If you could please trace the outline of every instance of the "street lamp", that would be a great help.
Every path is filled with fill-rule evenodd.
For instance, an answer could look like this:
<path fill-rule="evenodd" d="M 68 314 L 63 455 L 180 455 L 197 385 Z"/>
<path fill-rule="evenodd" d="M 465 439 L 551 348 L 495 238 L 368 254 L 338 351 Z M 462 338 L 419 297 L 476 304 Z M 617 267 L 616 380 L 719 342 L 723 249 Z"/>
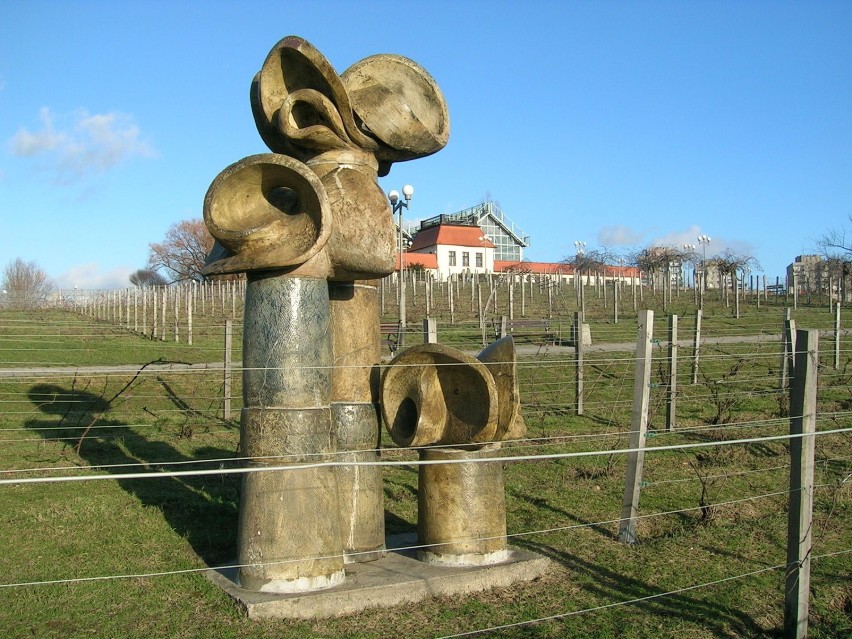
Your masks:
<path fill-rule="evenodd" d="M 409 185 L 404 185 L 402 189 L 402 194 L 405 200 L 401 200 L 399 193 L 395 190 L 391 190 L 387 195 L 392 207 L 392 215 L 399 213 L 398 230 L 399 276 L 399 318 L 401 329 L 406 325 L 405 283 L 404 276 L 405 265 L 403 255 L 403 209 L 408 207 L 414 192 L 413 186 Z"/>
<path fill-rule="evenodd" d="M 701 289 L 700 308 L 703 308 L 703 296 L 706 289 L 706 254 L 707 246 L 710 242 L 711 238 L 705 234 L 702 234 L 697 237 L 697 240 L 702 247 L 703 256 L 702 263 L 702 282 Z"/>

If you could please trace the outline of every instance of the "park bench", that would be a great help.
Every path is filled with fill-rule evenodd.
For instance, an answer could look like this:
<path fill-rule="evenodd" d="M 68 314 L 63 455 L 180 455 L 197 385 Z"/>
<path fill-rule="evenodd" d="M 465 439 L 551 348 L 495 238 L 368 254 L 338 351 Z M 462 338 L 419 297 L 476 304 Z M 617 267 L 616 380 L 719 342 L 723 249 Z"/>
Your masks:
<path fill-rule="evenodd" d="M 535 342 L 542 341 L 554 342 L 558 341 L 558 336 L 551 329 L 549 320 L 545 319 L 510 319 L 506 316 L 502 316 L 494 319 L 494 328 L 497 339 L 510 335 L 516 339 L 521 338 L 525 338 Z"/>
<path fill-rule="evenodd" d="M 384 323 L 384 322 L 380 324 L 381 342 L 381 346 L 389 349 L 391 356 L 393 356 L 400 345 L 401 339 L 401 332 L 402 328 L 400 322 L 392 322 Z"/>

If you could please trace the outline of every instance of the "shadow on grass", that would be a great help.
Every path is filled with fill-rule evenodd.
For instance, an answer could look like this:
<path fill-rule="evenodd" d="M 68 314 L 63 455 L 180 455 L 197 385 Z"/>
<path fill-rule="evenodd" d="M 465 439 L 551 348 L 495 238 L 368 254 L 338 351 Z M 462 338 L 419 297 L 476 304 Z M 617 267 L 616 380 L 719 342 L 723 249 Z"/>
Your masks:
<path fill-rule="evenodd" d="M 197 448 L 197 457 L 189 457 L 168 443 L 148 437 L 119 421 L 105 417 L 110 407 L 110 402 L 97 393 L 49 384 L 37 384 L 29 389 L 29 398 L 44 414 L 44 419 L 29 420 L 25 425 L 46 439 L 63 441 L 76 446 L 79 455 L 88 464 L 113 474 L 222 467 L 220 461 L 189 463 L 198 460 L 220 460 L 234 457 L 234 451 L 213 447 Z M 199 476 L 117 480 L 121 487 L 145 505 L 158 508 L 174 531 L 186 539 L 198 555 L 209 565 L 220 565 L 236 556 L 237 507 L 240 481 L 233 475 Z M 80 446 L 80 438 L 84 433 L 86 437 Z"/>
<path fill-rule="evenodd" d="M 733 607 L 726 596 L 717 601 L 711 596 L 700 598 L 684 592 L 661 596 L 663 591 L 657 586 L 642 581 L 545 545 L 526 540 L 517 544 L 558 562 L 578 576 L 577 584 L 586 592 L 600 598 L 602 606 L 612 605 L 609 602 L 627 602 L 649 615 L 674 619 L 699 626 L 715 637 L 737 638 L 741 637 L 776 636 L 773 632 L 768 633 L 751 616 Z"/>
<path fill-rule="evenodd" d="M 521 492 L 507 487 L 507 492 L 517 499 L 528 503 L 536 508 L 542 508 L 550 511 L 575 523 L 591 529 L 603 536 L 611 539 L 613 536 L 613 531 L 601 525 L 589 522 L 573 514 L 562 508 L 557 507 L 553 505 L 546 499 L 527 494 Z"/>

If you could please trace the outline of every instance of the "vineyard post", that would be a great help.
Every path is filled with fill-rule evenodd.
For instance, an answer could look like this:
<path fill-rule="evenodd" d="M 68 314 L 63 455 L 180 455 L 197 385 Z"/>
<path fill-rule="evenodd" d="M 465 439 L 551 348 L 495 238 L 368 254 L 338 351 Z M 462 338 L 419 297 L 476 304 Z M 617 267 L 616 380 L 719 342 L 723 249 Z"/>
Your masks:
<path fill-rule="evenodd" d="M 636 364 L 630 436 L 629 452 L 627 458 L 627 471 L 618 538 L 621 543 L 633 544 L 637 541 L 636 524 L 642 476 L 650 394 L 651 354 L 651 343 L 653 328 L 653 310 L 643 310 L 639 314 L 638 338 L 636 348 Z"/>

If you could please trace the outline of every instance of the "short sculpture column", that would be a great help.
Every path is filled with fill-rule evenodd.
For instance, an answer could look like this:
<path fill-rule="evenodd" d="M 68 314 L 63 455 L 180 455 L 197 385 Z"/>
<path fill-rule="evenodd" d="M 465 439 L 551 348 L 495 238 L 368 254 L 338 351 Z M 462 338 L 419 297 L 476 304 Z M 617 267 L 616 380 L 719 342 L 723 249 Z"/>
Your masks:
<path fill-rule="evenodd" d="M 481 462 L 480 459 L 494 456 L 500 450 L 500 443 L 494 443 L 475 450 L 465 450 L 457 448 L 420 449 L 420 460 L 427 461 L 451 460 L 458 463 L 421 465 L 419 469 L 418 520 L 418 545 L 423 546 L 418 552 L 419 558 L 427 563 L 452 566 L 486 565 L 503 562 L 509 557 L 506 540 L 506 520 L 502 461 Z"/>
<path fill-rule="evenodd" d="M 241 418 L 240 455 L 252 458 L 249 464 L 253 471 L 244 475 L 241 498 L 238 541 L 239 584 L 246 589 L 281 593 L 314 590 L 343 583 L 344 577 L 337 478 L 333 466 L 267 471 L 263 467 L 314 464 L 329 460 L 337 445 L 331 418 L 331 349 L 328 286 L 324 279 L 301 277 L 250 277 L 246 291 L 244 331 L 244 407 Z"/>

